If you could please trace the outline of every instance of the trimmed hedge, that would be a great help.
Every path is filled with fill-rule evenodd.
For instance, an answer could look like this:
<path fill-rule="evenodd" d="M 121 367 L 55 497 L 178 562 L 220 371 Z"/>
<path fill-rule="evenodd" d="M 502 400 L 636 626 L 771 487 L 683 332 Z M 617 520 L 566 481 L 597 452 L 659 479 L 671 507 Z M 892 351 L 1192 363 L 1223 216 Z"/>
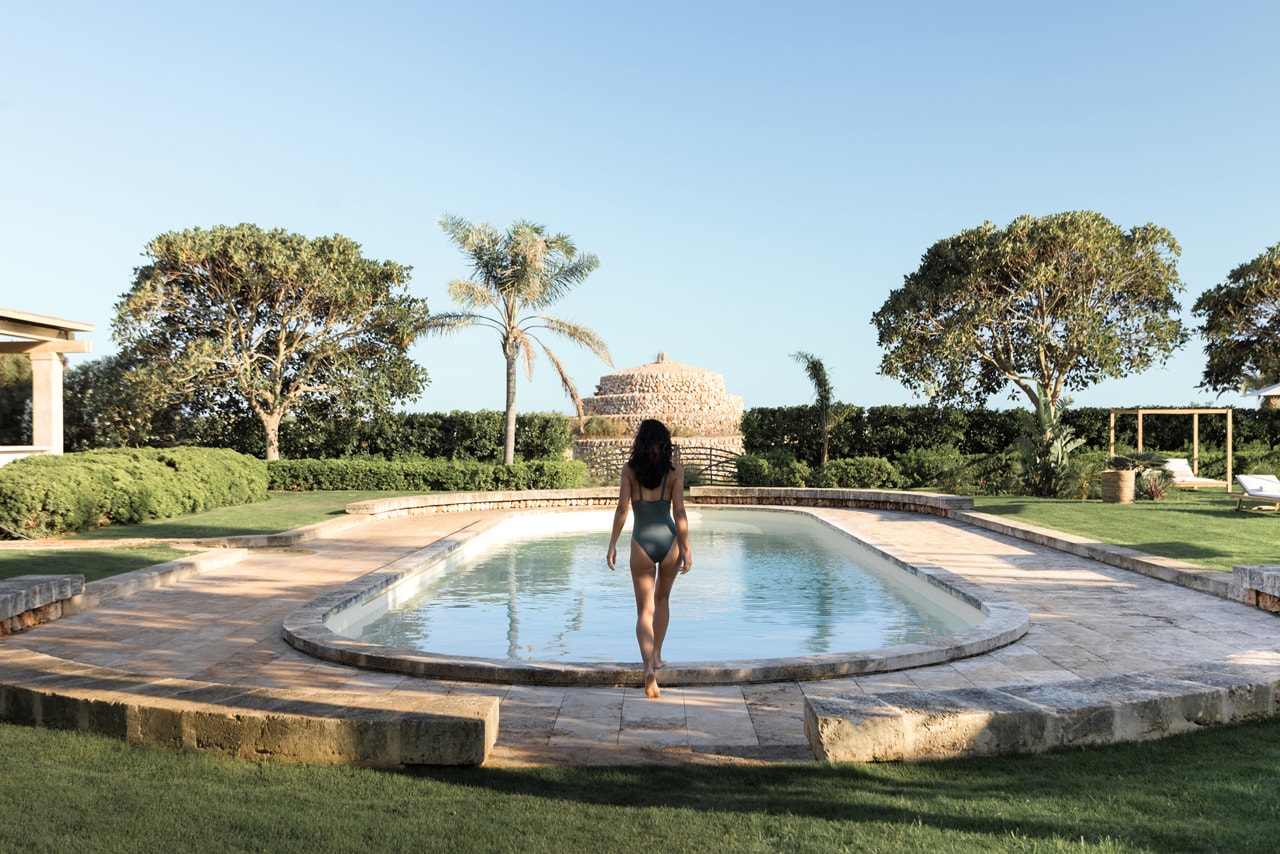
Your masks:
<path fill-rule="evenodd" d="M 966 457 L 1002 453 L 1012 448 L 1025 430 L 1021 409 L 945 408 L 917 405 L 861 407 L 837 402 L 833 407 L 835 422 L 830 434 L 830 459 L 880 457 L 891 460 L 902 469 L 903 457 L 914 452 L 950 447 Z M 821 456 L 821 430 L 815 406 L 754 407 L 743 414 L 744 451 L 755 456 L 776 449 L 789 451 L 800 461 L 816 468 Z M 1252 445 L 1280 450 L 1280 409 L 1233 409 L 1233 440 L 1237 450 Z M 1144 417 L 1144 448 L 1189 449 L 1194 441 L 1192 415 L 1150 413 Z M 1109 448 L 1111 409 L 1103 407 L 1068 407 L 1061 412 L 1062 419 L 1091 450 Z M 1220 415 L 1200 416 L 1200 448 L 1225 448 L 1226 418 Z M 1136 415 L 1117 415 L 1116 420 L 1116 443 L 1131 447 L 1136 444 Z M 1136 402 L 1132 408 L 1160 408 Z M 923 473 L 922 469 L 907 475 L 909 481 Z"/>
<path fill-rule="evenodd" d="M 280 460 L 267 463 L 270 489 L 293 491 L 330 490 L 445 491 L 479 491 L 577 488 L 583 485 L 587 474 L 586 463 L 573 460 L 545 460 L 519 461 L 511 466 L 467 460 L 426 459 L 408 460 L 389 460 L 362 457 L 324 460 Z"/>
<path fill-rule="evenodd" d="M 0 467 L 0 524 L 27 537 L 42 538 L 114 524 L 128 524 L 198 512 L 218 507 L 266 500 L 267 474 L 264 462 L 229 450 L 183 447 L 168 449 L 109 449 L 60 455 L 41 455 L 24 458 Z"/>
<path fill-rule="evenodd" d="M 280 452 L 285 459 L 340 459 L 351 457 L 394 459 L 444 458 L 499 463 L 503 457 L 505 413 L 487 410 L 440 413 L 383 413 L 367 418 L 289 418 L 280 426 Z M 554 413 L 523 413 L 516 416 L 515 456 L 526 460 L 563 458 L 573 442 L 569 417 Z M 192 444 L 230 448 L 260 457 L 264 455 L 262 426 L 253 416 L 229 419 L 205 418 L 187 425 Z"/>

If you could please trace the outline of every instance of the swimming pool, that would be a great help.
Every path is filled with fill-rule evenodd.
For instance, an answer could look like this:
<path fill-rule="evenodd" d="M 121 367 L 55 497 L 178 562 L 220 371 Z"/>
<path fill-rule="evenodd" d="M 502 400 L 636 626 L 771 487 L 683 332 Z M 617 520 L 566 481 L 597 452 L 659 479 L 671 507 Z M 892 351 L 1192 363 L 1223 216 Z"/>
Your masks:
<path fill-rule="evenodd" d="M 663 654 L 669 662 L 745 659 L 815 655 L 925 641 L 969 628 L 984 618 L 979 611 L 951 597 L 931 594 L 895 567 L 812 518 L 796 514 L 746 510 L 690 510 L 694 571 L 677 579 L 671 600 L 672 622 Z M 431 572 L 413 578 L 382 613 L 372 610 L 342 633 L 371 643 L 476 657 L 536 661 L 638 662 L 634 631 L 635 603 L 629 570 L 608 571 L 604 560 L 612 514 L 598 512 L 515 518 Z"/>
<path fill-rule="evenodd" d="M 1028 624 L 1025 609 L 936 567 L 911 563 L 907 554 L 890 546 L 862 547 L 846 524 L 857 516 L 846 511 L 770 509 L 729 510 L 691 507 L 693 525 L 719 538 L 697 548 L 694 572 L 677 581 L 673 610 L 682 599 L 692 610 L 675 612 L 664 654 L 669 663 L 662 684 L 713 684 L 829 678 L 926 665 L 991 651 L 1024 635 Z M 641 674 L 634 644 L 634 604 L 626 571 L 608 572 L 603 556 L 611 511 L 519 512 L 470 527 L 309 603 L 286 621 L 285 638 L 310 655 L 351 665 L 428 677 L 533 684 L 628 684 Z M 843 553 L 863 555 L 881 571 L 941 606 L 944 613 L 925 640 L 902 643 L 901 627 L 892 621 L 886 635 L 851 651 L 809 652 L 837 621 L 823 617 L 799 629 L 800 645 L 786 652 L 773 643 L 762 657 L 748 658 L 741 644 L 701 661 L 679 636 L 678 619 L 692 624 L 695 613 L 714 613 L 722 599 L 752 595 L 764 603 L 771 619 L 779 618 L 777 579 L 759 577 L 765 562 L 748 547 L 730 547 L 710 519 L 719 518 L 728 526 L 767 527 L 775 522 L 808 526 L 783 530 L 783 551 L 805 540 L 822 540 Z M 365 629 L 451 575 L 468 576 L 463 566 L 493 545 L 535 533 L 540 540 L 558 539 L 560 533 L 594 531 L 592 544 L 572 547 L 584 551 L 585 572 L 625 597 L 624 613 L 609 625 L 608 634 L 619 644 L 617 653 L 594 652 L 595 661 L 572 653 L 546 658 L 512 659 L 506 653 L 523 645 L 524 618 L 537 622 L 509 583 L 520 576 L 518 560 L 501 579 L 473 582 L 501 603 L 503 624 L 482 633 L 497 637 L 503 646 L 487 655 L 465 655 L 449 644 L 462 630 L 436 631 L 426 650 L 409 647 L 400 629 L 377 628 L 364 640 Z M 725 583 L 700 593 L 691 583 L 696 576 L 710 577 L 707 565 L 715 552 L 745 556 L 756 569 L 754 583 Z M 592 594 L 565 597 L 554 614 L 560 625 L 573 625 L 595 607 Z M 817 590 L 799 598 L 811 617 L 830 608 L 839 597 Z M 459 618 L 463 627 L 471 622 L 467 604 L 455 602 L 447 619 Z M 731 620 L 719 634 L 735 637 L 748 620 Z M 946 634 L 957 614 L 967 627 Z M 568 574 L 567 569 L 543 574 L 551 578 Z M 831 578 L 829 569 L 818 572 L 825 582 Z M 776 625 L 767 635 L 784 634 Z"/>

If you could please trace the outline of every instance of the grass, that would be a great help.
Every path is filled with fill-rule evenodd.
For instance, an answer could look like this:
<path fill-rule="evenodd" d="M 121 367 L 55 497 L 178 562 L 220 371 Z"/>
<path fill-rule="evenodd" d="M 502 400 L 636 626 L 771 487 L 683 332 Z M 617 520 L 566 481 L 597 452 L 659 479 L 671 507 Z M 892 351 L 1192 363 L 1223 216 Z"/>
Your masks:
<path fill-rule="evenodd" d="M 110 526 L 70 536 L 65 540 L 78 542 L 129 539 L 192 539 L 239 535 L 270 534 L 293 529 L 343 515 L 346 504 L 356 501 L 411 493 L 361 491 L 321 491 L 317 492 L 271 492 L 265 502 L 223 508 L 176 518 L 151 520 L 140 524 Z M 0 549 L 0 579 L 29 574 L 83 574 L 87 582 L 177 559 L 192 552 L 164 545 L 132 546 L 109 546 L 104 543 L 102 548 L 85 547 L 70 549 Z"/>
<path fill-rule="evenodd" d="M 0 549 L 0 579 L 33 574 L 45 575 L 80 574 L 89 582 L 188 556 L 193 552 L 162 545 L 148 546 L 87 549 Z"/>
<path fill-rule="evenodd" d="M 265 502 L 219 508 L 201 513 L 176 518 L 151 520 L 135 525 L 114 525 L 77 534 L 70 539 L 93 540 L 128 538 L 178 539 L 278 533 L 344 515 L 346 504 L 362 500 L 412 494 L 417 493 L 364 491 L 318 491 L 314 492 L 271 492 Z"/>
<path fill-rule="evenodd" d="M 781 765 L 730 768 L 703 766 L 598 768 L 442 769 L 396 772 L 225 759 L 135 746 L 96 736 L 0 724 L 0 752 L 11 771 L 0 778 L 1 851 L 308 851 L 393 850 L 438 851 L 622 851 L 640 847 L 666 851 L 832 851 L 1031 852 L 1270 851 L 1280 831 L 1280 719 L 1150 742 L 1026 757 L 869 766 Z M 1262 562 L 1280 530 L 1277 514 L 1234 512 L 1235 500 L 1224 493 L 1173 494 L 1164 501 L 1117 505 L 1004 497 L 975 499 L 979 510 L 1228 570 L 1231 562 Z M 353 494 L 275 494 L 264 503 L 90 535 L 166 537 L 275 532 L 337 515 Z"/>
<path fill-rule="evenodd" d="M 234 760 L 134 746 L 102 737 L 0 724 L 0 754 L 9 758 L 10 772 L 0 777 L 0 814 L 5 817 L 2 851 L 451 851 L 738 851 L 1123 852 L 1271 851 L 1280 829 L 1280 721 L 1225 727 L 1150 743 L 1027 757 L 914 764 L 627 767 L 607 768 L 437 769 L 403 772 Z"/>
<path fill-rule="evenodd" d="M 1173 489 L 1160 501 L 1139 500 L 1131 504 L 1106 504 L 1096 501 L 1055 500 L 1008 496 L 975 496 L 975 510 L 1086 537 L 1102 542 L 1130 547 L 1151 554 L 1182 560 L 1229 573 L 1234 564 L 1261 564 L 1277 562 L 1276 542 L 1280 539 L 1280 514 L 1263 510 L 1235 511 L 1239 492 L 1228 494 L 1222 490 L 1181 491 Z"/>

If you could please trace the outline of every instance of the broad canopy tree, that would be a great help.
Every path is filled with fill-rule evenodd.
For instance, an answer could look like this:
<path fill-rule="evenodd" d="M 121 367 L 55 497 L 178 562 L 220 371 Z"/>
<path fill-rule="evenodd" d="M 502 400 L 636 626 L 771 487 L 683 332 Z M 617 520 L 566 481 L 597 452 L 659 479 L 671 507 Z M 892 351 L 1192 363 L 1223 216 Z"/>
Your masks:
<path fill-rule="evenodd" d="M 1205 341 L 1206 365 L 1203 372 L 1201 387 L 1218 392 L 1263 388 L 1280 381 L 1280 243 L 1267 249 L 1255 258 L 1231 271 L 1226 281 L 1202 293 L 1193 305 L 1193 314 L 1204 320 L 1199 330 Z"/>
<path fill-rule="evenodd" d="M 429 332 L 448 334 L 470 326 L 490 327 L 499 333 L 506 374 L 504 464 L 514 463 L 517 366 L 523 358 L 526 376 L 531 378 L 536 355 L 534 346 L 540 347 L 555 368 L 564 389 L 581 417 L 583 408 L 576 387 L 559 358 L 535 333 L 542 329 L 586 348 L 612 366 L 609 350 L 601 337 L 585 326 L 542 313 L 597 268 L 600 260 L 592 253 L 579 253 L 569 235 L 548 233 L 544 226 L 521 220 L 512 224 L 504 234 L 485 222 L 477 225 L 459 217 L 444 215 L 438 225 L 471 262 L 472 278 L 449 281 L 449 297 L 464 311 L 433 314 L 428 323 Z"/>
<path fill-rule="evenodd" d="M 1083 210 L 1041 217 L 1021 216 L 1002 229 L 988 222 L 937 242 L 926 251 L 920 265 L 872 316 L 884 354 L 879 371 L 942 404 L 983 405 L 994 393 L 1025 394 L 1032 410 L 1053 424 L 1069 393 L 1108 378 L 1123 377 L 1163 362 L 1187 340 L 1175 295 L 1183 289 L 1175 268 L 1179 247 L 1168 230 L 1151 224 L 1123 230 L 1099 214 Z"/>
<path fill-rule="evenodd" d="M 281 229 L 265 230 L 250 224 L 164 233 L 148 243 L 144 253 L 152 262 L 136 269 L 134 284 L 117 305 L 112 335 L 137 370 L 168 385 L 175 398 L 197 412 L 248 408 L 263 424 L 267 460 L 279 459 L 279 425 L 284 416 L 298 413 L 355 414 L 380 409 L 418 394 L 427 381 L 426 371 L 409 358 L 408 349 L 426 328 L 427 302 L 407 294 L 410 267 L 363 257 L 358 243 L 340 235 L 310 239 Z"/>

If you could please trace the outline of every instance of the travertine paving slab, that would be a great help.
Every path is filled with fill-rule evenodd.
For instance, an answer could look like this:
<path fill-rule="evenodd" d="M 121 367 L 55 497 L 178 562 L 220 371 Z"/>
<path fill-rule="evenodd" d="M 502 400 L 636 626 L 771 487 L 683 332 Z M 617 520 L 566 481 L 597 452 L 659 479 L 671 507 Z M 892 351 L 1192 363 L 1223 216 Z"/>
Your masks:
<path fill-rule="evenodd" d="M 1280 644 L 1280 619 L 1245 606 L 960 523 L 894 511 L 815 508 L 814 514 L 902 557 L 940 566 L 1021 604 L 1031 615 L 1031 630 L 1016 644 L 974 658 L 898 672 L 817 682 L 664 688 L 661 700 L 648 700 L 638 686 L 613 688 L 488 685 L 363 671 L 312 659 L 290 648 L 279 636 L 283 619 L 306 600 L 503 511 L 484 510 L 391 519 L 353 527 L 294 551 L 250 552 L 243 560 L 3 638 L 0 644 L 38 651 L 68 662 L 115 668 L 145 680 L 188 679 L 231 685 L 241 690 L 278 689 L 309 692 L 334 708 L 380 704 L 389 709 L 427 708 L 434 697 L 495 696 L 501 698 L 500 729 L 489 764 L 795 761 L 811 757 L 803 726 L 805 696 L 867 696 L 1020 686 L 1052 693 L 1054 684 L 1218 661 L 1226 663 L 1272 662 Z"/>

